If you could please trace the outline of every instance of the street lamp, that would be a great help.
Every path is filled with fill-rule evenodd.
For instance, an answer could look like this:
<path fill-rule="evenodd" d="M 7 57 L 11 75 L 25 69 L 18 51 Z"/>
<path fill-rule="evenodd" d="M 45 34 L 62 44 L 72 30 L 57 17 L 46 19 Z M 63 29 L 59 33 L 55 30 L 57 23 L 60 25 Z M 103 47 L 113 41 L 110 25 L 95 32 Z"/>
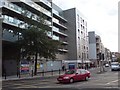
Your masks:
<path fill-rule="evenodd" d="M 1 51 L 0 56 L 0 76 L 2 73 L 2 26 L 3 18 L 1 14 L 0 17 L 0 53 Z M 3 63 L 3 65 L 4 65 L 4 64 Z"/>
<path fill-rule="evenodd" d="M 22 55 L 23 49 L 21 48 L 19 48 L 19 54 L 20 54 L 17 64 L 17 77 L 18 75 L 20 79 L 20 69 L 21 65 L 20 67 L 21 63 L 22 62 L 20 62 L 22 58 L 21 53 Z M 18 37 L 17 36 L 18 43 L 20 46 L 20 42 L 19 42 L 21 34 L 18 29 L 17 35 Z M 19 25 L 18 23 L 18 28 L 20 28 L 21 22 Z M 18 47 L 19 47 L 19 46 L 18 46 Z"/>
<path fill-rule="evenodd" d="M 83 67 L 84 62 L 83 59 L 83 52 L 82 54 L 82 69 Z"/>
<path fill-rule="evenodd" d="M 102 56 L 101 58 L 102 55 L 100 51 L 98 55 L 99 59 L 99 63 L 100 67 L 99 65 L 100 69 L 100 72 L 102 72 L 102 67 L 101 69 L 102 65 L 102 61 L 101 63 Z"/>

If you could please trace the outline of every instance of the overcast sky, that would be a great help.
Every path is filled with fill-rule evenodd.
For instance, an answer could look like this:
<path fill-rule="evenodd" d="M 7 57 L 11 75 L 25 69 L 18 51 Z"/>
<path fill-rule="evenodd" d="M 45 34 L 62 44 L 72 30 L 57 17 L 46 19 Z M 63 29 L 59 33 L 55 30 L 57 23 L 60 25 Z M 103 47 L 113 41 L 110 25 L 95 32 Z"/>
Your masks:
<path fill-rule="evenodd" d="M 88 31 L 95 31 L 96 33 L 97 34 L 101 36 L 102 42 L 104 46 L 114 52 L 118 51 L 118 1 L 120 1 L 120 0 L 53 0 L 54 3 L 62 8 L 63 10 L 75 7 L 87 18 L 88 26 Z"/>

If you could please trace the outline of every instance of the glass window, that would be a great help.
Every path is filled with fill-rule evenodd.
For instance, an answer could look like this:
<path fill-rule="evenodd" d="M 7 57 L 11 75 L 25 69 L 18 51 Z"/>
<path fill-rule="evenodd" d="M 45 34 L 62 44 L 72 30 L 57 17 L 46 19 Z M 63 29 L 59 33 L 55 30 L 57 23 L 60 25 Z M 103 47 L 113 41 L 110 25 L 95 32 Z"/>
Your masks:
<path fill-rule="evenodd" d="M 87 72 L 84 70 L 80 70 L 81 72 L 81 74 L 85 74 Z"/>
<path fill-rule="evenodd" d="M 79 69 L 75 72 L 79 74 L 81 73 Z"/>
<path fill-rule="evenodd" d="M 77 18 L 79 22 L 79 15 L 77 13 Z"/>
<path fill-rule="evenodd" d="M 80 25 L 78 21 L 78 28 L 80 28 Z"/>
<path fill-rule="evenodd" d="M 8 16 L 4 15 L 4 18 L 7 22 L 9 20 Z"/>
<path fill-rule="evenodd" d="M 57 14 L 58 16 L 59 14 L 59 12 L 54 9 L 52 9 L 53 13 Z"/>
<path fill-rule="evenodd" d="M 14 19 L 11 17 L 9 17 L 9 22 L 13 23 Z"/>
<path fill-rule="evenodd" d="M 9 7 L 14 9 L 14 5 L 10 3 L 9 2 Z"/>
<path fill-rule="evenodd" d="M 75 70 L 68 70 L 64 73 L 67 74 L 74 74 L 75 72 Z"/>
<path fill-rule="evenodd" d="M 53 21 L 57 23 L 59 23 L 59 20 L 55 18 L 53 18 Z"/>
<path fill-rule="evenodd" d="M 59 32 L 59 28 L 53 27 L 53 31 L 55 31 Z"/>
<path fill-rule="evenodd" d="M 59 40 L 59 36 L 55 35 L 54 34 L 52 38 L 55 40 Z"/>

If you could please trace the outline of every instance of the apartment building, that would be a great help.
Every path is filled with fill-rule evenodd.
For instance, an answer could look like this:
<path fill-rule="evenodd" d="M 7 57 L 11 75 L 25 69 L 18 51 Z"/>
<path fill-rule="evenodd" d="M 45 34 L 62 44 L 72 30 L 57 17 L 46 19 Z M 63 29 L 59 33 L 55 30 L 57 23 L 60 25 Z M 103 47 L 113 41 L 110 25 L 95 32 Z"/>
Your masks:
<path fill-rule="evenodd" d="M 95 63 L 95 65 L 98 65 L 99 55 L 99 53 L 102 53 L 103 54 L 105 50 L 104 51 L 104 47 L 101 40 L 101 37 L 94 32 L 96 31 L 90 31 L 89 33 L 88 31 L 89 43 L 89 59 Z"/>
<path fill-rule="evenodd" d="M 68 47 L 68 51 L 69 49 L 68 55 L 68 59 L 71 60 L 83 60 L 81 61 L 85 60 L 88 60 L 88 39 L 87 35 L 88 37 L 87 33 L 88 35 L 87 30 L 87 21 L 85 17 L 78 9 L 74 8 L 71 9 L 65 10 L 64 11 L 64 16 L 67 20 L 68 24 L 67 22 L 68 32 L 67 31 L 68 36 L 68 44 L 69 42 Z"/>
<path fill-rule="evenodd" d="M 68 36 L 67 31 L 68 33 L 68 28 L 66 24 L 67 22 L 67 21 L 63 16 L 63 10 L 59 7 L 53 3 L 52 4 L 52 17 L 53 15 L 52 20 L 53 24 L 52 28 L 53 34 L 52 38 L 61 42 L 62 44 L 59 49 L 59 51 L 56 55 L 57 60 L 64 60 L 68 58 L 67 55 L 68 57 L 68 47 L 67 49 L 68 43 L 67 38 Z"/>
<path fill-rule="evenodd" d="M 0 8 L 3 20 L 2 25 L 2 47 L 3 59 L 2 57 L 4 68 L 6 68 L 10 66 L 9 70 L 7 70 L 8 74 L 11 69 L 13 72 L 16 71 L 19 58 L 19 52 L 14 43 L 17 39 L 18 40 L 21 35 L 21 33 L 17 31 L 24 29 L 23 30 L 30 24 L 31 24 L 31 20 L 35 22 L 37 26 L 37 24 L 39 19 L 39 15 L 41 14 L 46 17 L 45 24 L 46 25 L 42 24 L 45 26 L 49 29 L 48 36 L 48 37 L 52 39 L 59 40 L 62 44 L 57 55 L 57 58 L 58 60 L 65 59 L 66 54 L 68 51 L 66 47 L 67 47 L 67 43 L 68 44 L 66 39 L 67 35 L 65 32 L 67 29 L 67 27 L 63 24 L 67 22 L 68 21 L 61 16 L 60 17 L 59 11 L 56 11 L 61 9 L 56 7 L 55 6 L 55 5 L 50 2 L 46 0 L 40 0 L 40 2 L 34 2 L 34 0 L 30 0 L 24 1 L 26 0 L 20 0 L 16 2 L 10 2 L 10 0 L 1 0 L 0 3 Z M 21 25 L 20 23 L 25 23 Z M 27 14 L 24 13 L 27 11 Z M 55 10 L 56 8 L 57 10 Z M 31 17 L 32 15 L 32 19 Z"/>
<path fill-rule="evenodd" d="M 105 48 L 105 61 L 106 63 L 110 63 L 112 60 L 112 53 L 109 49 Z"/>
<path fill-rule="evenodd" d="M 88 49 L 89 51 L 87 32 L 87 22 L 85 17 L 75 8 L 70 9 L 66 10 L 63 10 L 52 2 L 51 0 L 41 0 L 37 2 L 34 2 L 34 0 L 26 0 L 28 1 L 23 0 L 19 0 L 16 2 L 10 2 L 10 0 L 1 0 L 0 3 L 0 9 L 1 17 L 3 18 L 2 25 L 2 51 L 3 69 L 6 69 L 6 73 L 7 72 L 11 74 L 16 73 L 18 64 L 19 64 L 19 54 L 20 56 L 18 49 L 16 48 L 16 44 L 13 43 L 21 37 L 21 36 L 20 30 L 25 30 L 30 23 L 31 25 L 31 21 L 37 24 L 39 20 L 39 15 L 45 16 L 45 24 L 41 23 L 43 25 L 49 29 L 48 33 L 48 37 L 51 39 L 57 40 L 61 42 L 61 45 L 58 50 L 58 53 L 56 53 L 56 60 L 80 60 L 84 61 L 88 60 Z M 58 68 L 60 63 L 55 63 L 56 67 L 50 62 L 50 65 L 47 66 L 55 67 L 53 68 Z M 51 69 L 51 67 L 46 68 L 49 69 Z M 26 10 L 28 12 L 25 14 Z M 21 23 L 25 23 L 23 24 L 21 26 Z M 31 17 L 32 15 L 32 19 Z"/>

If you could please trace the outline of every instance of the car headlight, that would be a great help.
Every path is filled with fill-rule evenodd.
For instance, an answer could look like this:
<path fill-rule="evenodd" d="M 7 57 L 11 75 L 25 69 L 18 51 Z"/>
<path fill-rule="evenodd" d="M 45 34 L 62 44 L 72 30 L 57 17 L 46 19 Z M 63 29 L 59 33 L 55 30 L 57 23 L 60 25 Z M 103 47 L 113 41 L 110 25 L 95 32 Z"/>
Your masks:
<path fill-rule="evenodd" d="M 64 79 L 69 79 L 69 77 L 64 77 Z"/>

